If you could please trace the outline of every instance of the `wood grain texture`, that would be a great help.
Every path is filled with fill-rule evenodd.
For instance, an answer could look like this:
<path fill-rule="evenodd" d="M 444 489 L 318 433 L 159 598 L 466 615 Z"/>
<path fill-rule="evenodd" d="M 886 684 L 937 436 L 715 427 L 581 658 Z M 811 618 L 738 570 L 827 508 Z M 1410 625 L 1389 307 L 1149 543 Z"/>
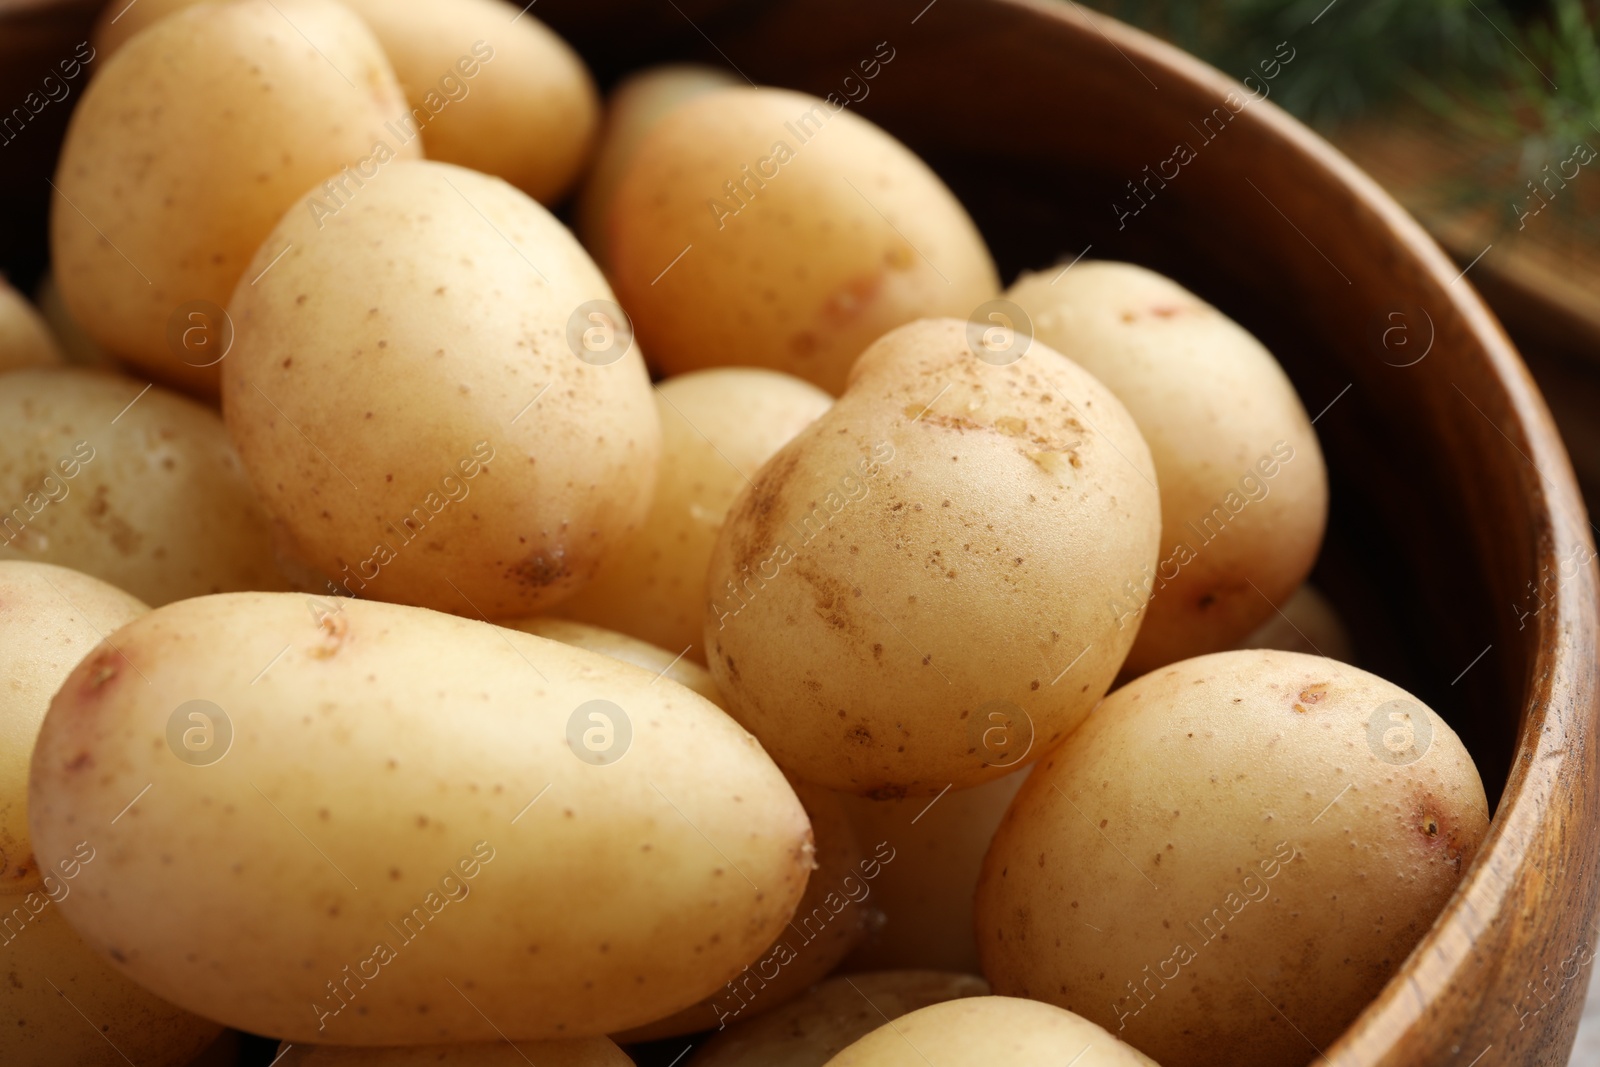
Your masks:
<path fill-rule="evenodd" d="M 1331 1048 L 1307 1051 L 1306 1060 L 1352 1067 L 1563 1065 L 1582 1005 L 1600 887 L 1600 792 L 1597 788 L 1597 575 L 1589 523 L 1548 411 L 1508 339 L 1458 268 L 1370 177 L 1267 100 L 1233 111 L 1224 101 L 1241 87 L 1193 58 L 1078 5 L 1010 0 L 710 0 L 675 11 L 645 0 L 541 0 L 536 13 L 572 40 L 606 83 L 640 64 L 674 57 L 734 67 L 755 81 L 834 93 L 883 40 L 896 50 L 855 107 L 925 155 L 964 199 L 993 246 L 1005 277 L 1081 253 L 1137 261 L 1172 275 L 1254 331 L 1287 367 L 1317 423 L 1329 460 L 1334 516 L 1316 577 L 1354 624 L 1364 664 L 1412 690 L 1449 720 L 1474 754 L 1497 809 L 1489 840 L 1439 920 L 1381 994 Z M 1184 143 L 1195 155 L 1131 217 L 1128 183 L 1141 180 Z M 78 17 L 93 4 L 66 2 L 61 40 L 70 48 Z M 1383 330 L 1399 323 L 1413 347 L 1385 346 Z M 41 254 L 38 248 L 0 248 L 10 263 Z"/>

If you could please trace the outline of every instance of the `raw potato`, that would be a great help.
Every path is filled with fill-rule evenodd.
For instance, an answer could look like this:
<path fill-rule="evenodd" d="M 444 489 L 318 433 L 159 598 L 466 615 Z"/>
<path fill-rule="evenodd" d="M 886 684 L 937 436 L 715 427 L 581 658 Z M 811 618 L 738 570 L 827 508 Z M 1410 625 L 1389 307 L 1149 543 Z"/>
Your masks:
<path fill-rule="evenodd" d="M 715 706 L 676 684 L 595 653 L 441 613 L 360 600 L 340 602 L 337 613 L 294 594 L 239 594 L 190 600 L 154 611 L 111 635 L 127 660 L 107 651 L 89 656 L 58 693 L 35 750 L 29 798 L 33 839 L 51 856 L 91 833 L 103 858 L 86 867 L 63 909 L 86 940 L 150 990 L 213 1019 L 295 1043 L 408 1044 L 593 1037 L 659 1018 L 713 992 L 783 931 L 811 871 L 811 830 L 795 793 L 755 741 Z M 609 701 L 610 763 L 592 763 L 573 747 L 595 717 L 594 700 Z M 105 820 L 148 785 L 151 789 L 114 825 Z"/>
<path fill-rule="evenodd" d="M 99 577 L 154 605 L 220 591 L 281 589 L 285 586 L 274 565 L 268 524 L 217 414 L 188 398 L 114 374 L 77 369 L 35 369 L 0 376 L 0 425 L 11 431 L 0 438 L 0 557 L 55 563 Z"/>
<path fill-rule="evenodd" d="M 659 647 L 621 633 L 584 623 L 549 617 L 534 617 L 503 622 L 500 625 L 572 646 L 586 649 L 635 665 L 686 687 L 720 707 L 724 707 L 724 700 L 708 670 L 684 657 L 676 657 Z"/>
<path fill-rule="evenodd" d="M 846 971 L 872 971 L 917 968 L 976 973 L 980 967 L 972 920 L 974 895 L 984 856 L 1006 809 L 1032 768 L 1026 768 L 974 788 L 949 791 L 930 805 L 926 796 L 882 801 L 844 794 L 843 801 L 858 834 L 866 841 L 892 841 L 896 855 L 873 884 L 868 906 L 878 913 L 875 928 L 845 962 Z"/>
<path fill-rule="evenodd" d="M 568 1041 L 474 1044 L 373 1048 L 297 1045 L 280 1046 L 279 1059 L 274 1060 L 275 1067 L 526 1067 L 529 1063 L 542 1067 L 632 1067 L 632 1060 L 612 1042 L 603 1037 Z"/>
<path fill-rule="evenodd" d="M 160 380 L 199 393 L 214 394 L 230 331 L 217 313 L 278 219 L 318 183 L 352 167 L 341 179 L 349 190 L 388 168 L 388 159 L 420 156 L 417 140 L 403 141 L 387 126 L 405 116 L 404 96 L 378 43 L 357 16 L 331 0 L 238 0 L 205 4 L 173 14 L 132 38 L 92 77 L 73 113 L 57 170 L 51 220 L 51 260 L 67 306 L 96 342 Z"/>
<path fill-rule="evenodd" d="M 814 987 L 803 996 L 764 1017 L 715 1035 L 698 1050 L 687 1067 L 821 1067 L 835 1054 L 884 1023 L 929 1005 L 959 998 L 987 996 L 990 987 L 980 976 L 947 972 L 907 970 L 862 974 L 833 978 Z"/>
<path fill-rule="evenodd" d="M 827 1062 L 826 1067 L 927 1067 L 933 1055 L 940 1067 L 987 1067 L 1002 1063 L 1010 1067 L 1059 1067 L 1066 1062 L 1075 1067 L 1157 1067 L 1155 1062 L 1083 1017 L 1037 1001 L 1001 996 L 984 996 L 947 1001 L 917 1010 L 873 1031 Z"/>
<path fill-rule="evenodd" d="M 982 238 L 956 198 L 921 160 L 878 127 L 819 98 L 783 90 L 739 87 L 707 93 L 672 110 L 640 142 L 615 194 L 607 248 L 618 293 L 651 357 L 669 374 L 720 365 L 757 364 L 788 372 L 838 394 L 856 357 L 884 332 L 916 319 L 935 316 L 967 317 L 998 293 L 996 270 Z"/>
<path fill-rule="evenodd" d="M 27 300 L 0 277 L 0 373 L 26 367 L 57 365 L 64 362 L 64 357 L 42 316 Z"/>
<path fill-rule="evenodd" d="M 1000 993 L 1038 998 L 1078 1012 L 1171 1067 L 1211 1064 L 1224 1048 L 1230 1065 L 1263 1067 L 1307 1060 L 1307 1042 L 1325 1049 L 1393 975 L 1448 899 L 1487 831 L 1487 802 L 1473 762 L 1450 727 L 1401 688 L 1353 667 L 1316 656 L 1253 649 L 1193 658 L 1140 679 L 1108 696 L 1085 725 L 1038 766 L 1008 811 L 986 859 L 975 912 L 985 973 Z"/>
<path fill-rule="evenodd" d="M 255 284 L 241 281 L 229 310 L 238 331 L 233 353 L 223 364 L 223 408 L 230 432 L 269 512 L 282 522 L 297 555 L 330 578 L 340 594 L 415 604 L 492 620 L 536 613 L 577 589 L 646 516 L 655 479 L 660 444 L 658 415 L 637 345 L 591 363 L 570 339 L 595 301 L 611 301 L 611 289 L 569 231 L 536 202 L 500 180 L 443 163 L 394 163 L 350 208 L 317 224 L 304 211 L 290 211 L 265 245 L 251 275 L 265 269 L 281 247 L 293 248 Z"/>
<path fill-rule="evenodd" d="M 973 354 L 965 321 L 928 319 L 890 332 L 861 356 L 846 395 L 770 460 L 731 508 L 710 563 L 705 631 L 709 665 L 734 714 L 794 777 L 880 799 L 977 786 L 1035 759 L 1080 722 L 1107 689 L 1133 639 L 1135 624 L 1119 626 L 1111 598 L 1124 581 L 1154 561 L 1159 531 L 1158 499 L 1148 453 L 1126 409 L 1090 375 L 1040 343 L 1015 362 L 994 364 Z"/>
<path fill-rule="evenodd" d="M 799 379 L 764 369 L 729 367 L 672 377 L 656 387 L 662 430 L 661 470 L 651 511 L 633 538 L 607 559 L 596 579 L 559 607 L 560 614 L 631 634 L 675 653 L 687 649 L 686 656 L 704 664 L 703 623 L 706 606 L 705 580 L 714 544 L 732 501 L 778 449 L 832 406 L 832 396 Z"/>
<path fill-rule="evenodd" d="M 1315 587 L 1308 583 L 1303 585 L 1280 606 L 1270 618 L 1239 643 L 1238 648 L 1270 648 L 1319 655 L 1356 665 L 1354 642 L 1336 608 Z"/>
<path fill-rule="evenodd" d="M 66 307 L 53 274 L 46 274 L 36 292 L 36 303 L 63 355 L 65 362 L 71 365 L 98 369 L 117 370 L 118 366 L 113 358 L 87 334 Z"/>
<path fill-rule="evenodd" d="M 1303 582 L 1317 557 L 1327 517 L 1328 493 L 1325 466 L 1314 429 L 1292 385 L 1268 349 L 1221 312 L 1160 274 L 1130 264 L 1090 261 L 1066 271 L 1024 275 L 1006 295 L 1030 314 L 1036 339 L 1057 348 L 1098 378 L 1126 405 L 1149 445 L 1161 492 L 1162 544 L 1159 562 L 1131 580 L 1150 592 L 1146 615 L 1125 667 L 1124 677 L 1135 677 L 1172 662 L 1234 647 Z M 1136 593 L 1118 598 L 1130 622 L 1141 605 Z"/>
<path fill-rule="evenodd" d="M 576 213 L 576 231 L 598 263 L 604 266 L 611 262 L 607 247 L 612 202 L 619 183 L 644 135 L 678 105 L 711 91 L 739 84 L 736 78 L 720 69 L 696 64 L 669 64 L 645 69 L 622 80 L 611 93 L 606 105 L 605 119 L 595 157 L 582 186 Z"/>
<path fill-rule="evenodd" d="M 870 916 L 865 904 L 874 878 L 892 862 L 893 851 L 885 841 L 869 859 L 865 841 L 857 836 L 837 793 L 798 783 L 795 788 L 812 823 L 817 863 L 795 914 L 779 938 L 714 995 L 667 1018 L 615 1036 L 619 1042 L 630 1043 L 717 1029 L 767 1014 L 794 1000 L 836 968 L 862 938 Z"/>
<path fill-rule="evenodd" d="M 0 560 L 0 675 L 8 683 L 0 693 L 0 972 L 9 978 L 0 985 L 0 1062 L 35 1067 L 121 1067 L 124 1055 L 146 1067 L 187 1065 L 222 1029 L 161 1001 L 120 974 L 86 946 L 61 917 L 58 904 L 83 884 L 76 880 L 102 855 L 87 836 L 60 852 L 43 850 L 43 863 L 36 859 L 27 826 L 26 787 L 30 755 L 51 697 L 81 659 L 101 644 L 101 637 L 149 610 L 140 601 L 90 576 L 47 564 Z M 79 1010 L 94 1022 L 86 1026 Z"/>

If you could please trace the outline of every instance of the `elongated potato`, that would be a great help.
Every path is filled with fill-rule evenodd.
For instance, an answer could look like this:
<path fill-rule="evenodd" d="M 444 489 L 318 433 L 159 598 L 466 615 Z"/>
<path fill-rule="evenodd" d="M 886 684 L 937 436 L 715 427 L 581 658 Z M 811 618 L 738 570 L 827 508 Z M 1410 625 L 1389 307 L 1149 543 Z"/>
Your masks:
<path fill-rule="evenodd" d="M 777 937 L 800 899 L 812 863 L 810 827 L 797 797 L 757 743 L 722 712 L 685 688 L 601 655 L 454 616 L 361 600 L 324 605 L 297 594 L 239 594 L 193 599 L 152 612 L 111 636 L 122 655 L 95 653 L 78 668 L 54 701 L 33 759 L 29 799 L 33 837 L 47 856 L 88 835 L 102 855 L 62 907 L 83 938 L 147 988 L 215 1020 L 298 1043 L 413 1044 L 590 1037 L 657 1019 L 712 992 Z"/>
<path fill-rule="evenodd" d="M 57 365 L 64 362 L 63 354 L 41 314 L 0 276 L 0 373 L 24 367 Z"/>
<path fill-rule="evenodd" d="M 960 998 L 986 996 L 990 987 L 980 976 L 948 972 L 907 970 L 856 974 L 823 981 L 798 999 L 761 1018 L 732 1026 L 703 1044 L 687 1067 L 820 1067 L 838 1052 L 885 1023 L 928 1005 Z"/>
<path fill-rule="evenodd" d="M 1173 281 L 1132 263 L 1079 262 L 1068 271 L 1024 275 L 1006 294 L 1031 316 L 1035 336 L 1081 364 L 1125 403 L 1150 447 L 1162 496 L 1162 549 L 1155 566 L 1127 581 L 1150 596 L 1143 620 L 1124 674 L 1132 678 L 1181 659 L 1230 648 L 1274 614 L 1273 605 L 1282 602 L 1303 582 L 1316 559 L 1326 521 L 1328 496 L 1325 466 L 1315 431 L 1291 383 L 1270 352 L 1235 322 Z M 1120 611 L 1131 619 L 1142 608 L 1140 595 L 1119 595 Z"/>
<path fill-rule="evenodd" d="M 149 610 L 140 601 L 90 576 L 47 564 L 0 560 L 0 674 L 8 683 L 0 692 L 0 972 L 8 976 L 0 986 L 0 1062 L 37 1067 L 108 1067 L 125 1064 L 124 1054 L 138 1064 L 166 1067 L 188 1064 L 222 1029 L 164 1002 L 126 978 L 86 946 L 60 915 L 60 904 L 84 884 L 77 879 L 102 856 L 85 837 L 63 852 L 34 848 L 27 828 L 27 775 L 34 742 L 53 695 L 79 661 L 101 644 L 101 637 Z"/>
<path fill-rule="evenodd" d="M 581 622 L 549 617 L 533 617 L 525 619 L 504 621 L 500 625 L 572 646 L 587 649 L 634 665 L 671 680 L 695 692 L 720 707 L 724 707 L 724 700 L 708 670 L 682 656 L 675 657 L 664 649 L 633 637 Z"/>
<path fill-rule="evenodd" d="M 828 409 L 833 399 L 815 386 L 779 372 L 739 367 L 696 372 L 671 378 L 657 386 L 656 396 L 662 427 L 661 471 L 651 509 L 637 533 L 605 560 L 597 578 L 559 606 L 560 614 L 629 633 L 704 664 L 705 577 L 714 544 L 732 502 L 760 468 L 784 444 Z"/>
<path fill-rule="evenodd" d="M 284 583 L 275 566 L 268 523 L 217 414 L 190 399 L 119 375 L 66 368 L 23 370 L 0 376 L 0 424 L 9 430 L 0 440 L 0 557 L 54 563 L 93 574 L 154 605 L 219 591 L 283 589 Z"/>
<path fill-rule="evenodd" d="M 283 1045 L 274 1067 L 526 1067 L 529 1063 L 542 1067 L 631 1067 L 633 1061 L 612 1042 L 603 1037 L 566 1041 L 472 1044 L 371 1048 L 340 1046 Z"/>
<path fill-rule="evenodd" d="M 421 605 L 476 617 L 501 618 L 536 613 L 580 587 L 647 514 L 660 448 L 659 421 L 640 353 L 631 343 L 598 352 L 580 340 L 618 314 L 604 279 L 570 233 L 546 209 L 502 181 L 446 164 L 395 162 L 345 210 L 317 220 L 297 209 L 285 216 L 252 269 L 265 270 L 280 247 L 293 247 L 259 282 L 242 281 L 229 308 L 238 331 L 233 354 L 222 364 L 225 420 L 269 512 L 282 523 L 295 551 L 350 595 Z"/>
<path fill-rule="evenodd" d="M 1002 1063 L 1010 1067 L 1058 1067 L 1065 1062 L 1075 1067 L 1157 1067 L 1155 1062 L 1093 1023 L 1070 1012 L 1038 1001 L 1000 996 L 984 996 L 946 1001 L 914 1011 L 878 1028 L 828 1061 L 825 1067 L 927 1067 L 929 1055 L 935 1055 L 941 1067 L 987 1067 Z"/>
<path fill-rule="evenodd" d="M 837 394 L 858 354 L 885 332 L 921 317 L 967 317 L 999 292 L 991 254 L 962 206 L 927 165 L 885 132 L 847 109 L 848 104 L 784 90 L 738 87 L 706 93 L 672 110 L 647 133 L 633 154 L 614 196 L 606 246 L 614 283 L 650 355 L 669 374 L 722 365 L 756 364 L 796 375 Z"/>
<path fill-rule="evenodd" d="M 56 176 L 51 221 L 51 260 L 67 306 L 97 343 L 166 383 L 214 396 L 231 329 L 219 313 L 247 265 L 278 220 L 315 183 L 334 178 L 346 184 L 374 178 L 391 160 L 420 156 L 419 142 L 391 130 L 405 115 L 404 96 L 376 39 L 356 15 L 331 0 L 239 0 L 204 4 L 172 14 L 130 39 L 88 83 L 71 119 Z"/>
<path fill-rule="evenodd" d="M 1088 721 L 1036 768 L 1008 811 L 985 860 L 975 911 L 984 972 L 1001 994 L 1034 997 L 1082 1014 L 1171 1067 L 1215 1064 L 1219 1048 L 1239 1067 L 1271 1067 L 1307 1059 L 1307 1042 L 1325 1049 L 1392 976 L 1448 899 L 1484 839 L 1489 817 L 1484 791 L 1472 759 L 1445 721 L 1394 684 L 1334 660 L 1287 652 L 1252 649 L 1197 657 L 1145 676 L 1107 696 Z"/>
<path fill-rule="evenodd" d="M 705 637 L 710 667 L 733 712 L 793 776 L 832 788 L 882 799 L 978 785 L 1031 762 L 1077 725 L 1105 692 L 1133 640 L 1134 626 L 1119 622 L 1110 594 L 1155 559 L 1160 509 L 1148 452 L 1124 407 L 1090 375 L 1041 343 L 1011 362 L 990 362 L 970 349 L 967 322 L 928 319 L 894 330 L 861 355 L 845 396 L 772 458 L 735 502 L 720 533 L 709 570 Z"/>

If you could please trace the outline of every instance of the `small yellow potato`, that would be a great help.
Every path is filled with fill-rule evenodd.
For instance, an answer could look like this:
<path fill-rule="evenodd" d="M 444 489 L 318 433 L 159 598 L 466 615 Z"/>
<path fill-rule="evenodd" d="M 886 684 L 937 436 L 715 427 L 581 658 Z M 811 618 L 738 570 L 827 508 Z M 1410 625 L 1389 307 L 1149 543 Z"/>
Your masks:
<path fill-rule="evenodd" d="M 709 565 L 705 634 L 709 665 L 734 714 L 793 777 L 880 800 L 978 786 L 1032 761 L 1078 725 L 1108 688 L 1137 632 L 1109 607 L 1114 590 L 1156 558 L 1160 509 L 1148 452 L 1125 408 L 1091 376 L 1041 343 L 1010 363 L 978 358 L 961 320 L 925 320 L 893 330 L 861 355 L 844 396 L 768 461 L 732 506 Z"/>
<path fill-rule="evenodd" d="M 706 93 L 670 111 L 640 141 L 615 193 L 606 247 L 614 283 L 651 358 L 670 375 L 717 365 L 757 364 L 796 375 L 838 394 L 856 357 L 884 332 L 921 317 L 966 317 L 999 292 L 995 267 L 981 236 L 959 202 L 926 164 L 884 131 L 848 110 L 848 103 L 777 89 L 739 87 Z"/>
<path fill-rule="evenodd" d="M 1005 811 L 1031 769 L 1025 768 L 977 787 L 949 791 L 931 803 L 927 797 L 879 800 L 843 794 L 844 804 L 857 833 L 866 841 L 891 841 L 896 856 L 873 884 L 869 906 L 876 914 L 873 930 L 845 962 L 845 971 L 924 969 L 977 973 L 980 967 L 972 920 L 974 896 L 985 853 Z"/>
<path fill-rule="evenodd" d="M 90 338 L 66 307 L 53 274 L 46 274 L 36 292 L 35 297 L 38 308 L 68 364 L 98 369 L 117 370 L 119 365 L 103 348 Z"/>
<path fill-rule="evenodd" d="M 1307 1042 L 1324 1049 L 1373 998 L 1432 924 L 1482 843 L 1490 814 L 1474 761 L 1446 722 L 1396 685 L 1332 659 L 1271 650 L 1245 650 L 1192 658 L 1145 676 L 1107 696 L 1087 722 L 1040 763 L 1013 802 L 986 857 L 975 909 L 983 971 L 999 993 L 1040 999 L 1081 1014 L 1170 1067 L 1213 1064 L 1222 1048 L 1230 1065 L 1263 1067 L 1307 1060 Z"/>
<path fill-rule="evenodd" d="M 1162 540 L 1159 561 L 1129 580 L 1117 599 L 1119 614 L 1132 622 L 1148 595 L 1148 607 L 1123 675 L 1132 678 L 1181 659 L 1235 647 L 1305 580 L 1317 556 L 1326 523 L 1328 492 L 1325 466 L 1314 428 L 1291 383 L 1270 352 L 1227 316 L 1164 276 L 1128 263 L 1087 261 L 1065 270 L 1024 275 L 1005 295 L 1029 315 L 1036 339 L 1056 348 L 1101 380 L 1128 407 L 1150 448 L 1161 492 Z"/>
<path fill-rule="evenodd" d="M 586 649 L 635 665 L 686 687 L 720 707 L 724 707 L 724 700 L 708 670 L 700 664 L 681 656 L 675 657 L 664 649 L 625 634 L 580 622 L 550 617 L 532 617 L 526 619 L 503 621 L 500 625 L 572 646 Z"/>
<path fill-rule="evenodd" d="M 355 196 L 394 159 L 418 157 L 420 142 L 395 131 L 406 114 L 404 97 L 378 41 L 355 14 L 332 0 L 237 0 L 195 6 L 161 19 L 127 41 L 90 81 L 72 115 L 56 174 L 51 216 L 51 259 L 66 305 L 97 343 L 167 384 L 213 396 L 233 332 L 220 307 L 279 218 L 317 182 L 336 182 Z"/>
<path fill-rule="evenodd" d="M 1265 648 L 1321 655 L 1347 663 L 1356 664 L 1354 642 L 1337 610 L 1318 589 L 1307 582 L 1281 604 L 1271 617 L 1239 643 L 1238 648 Z"/>
<path fill-rule="evenodd" d="M 149 610 L 138 599 L 83 573 L 47 564 L 0 560 L 0 675 L 8 682 L 0 694 L 0 973 L 7 976 L 0 988 L 0 1062 L 35 1067 L 109 1067 L 131 1061 L 153 1067 L 178 1067 L 187 1063 L 220 1033 L 220 1027 L 167 1004 L 126 978 L 86 946 L 61 916 L 59 905 L 83 885 L 78 878 L 97 861 L 107 863 L 88 830 L 64 851 L 35 850 L 28 831 L 26 788 L 33 745 L 52 696 L 79 661 L 101 645 L 102 637 Z"/>
<path fill-rule="evenodd" d="M 619 1042 L 632 1043 L 722 1028 L 767 1014 L 794 1000 L 833 970 L 861 940 L 870 918 L 866 903 L 875 878 L 893 862 L 894 848 L 882 841 L 869 856 L 866 842 L 858 837 L 837 793 L 802 784 L 794 785 L 812 823 L 817 868 L 812 872 L 804 895 L 789 924 L 776 941 L 714 995 L 671 1016 L 615 1036 Z"/>
<path fill-rule="evenodd" d="M 90 834 L 104 861 L 87 865 L 61 909 L 86 942 L 136 981 L 174 1003 L 247 1032 L 271 1034 L 295 1044 L 387 1045 L 567 1039 L 598 1036 L 658 1019 L 713 993 L 786 929 L 813 866 L 810 826 L 800 800 L 754 739 L 718 708 L 683 687 L 611 658 L 475 620 L 366 600 L 323 601 L 284 592 L 199 597 L 155 610 L 116 632 L 67 679 L 44 722 L 30 770 L 30 830 L 42 855 L 56 855 Z"/>
<path fill-rule="evenodd" d="M 64 362 L 63 354 L 43 317 L 24 297 L 0 277 L 0 373 L 26 367 L 56 365 Z"/>
<path fill-rule="evenodd" d="M 740 84 L 735 77 L 722 70 L 698 64 L 668 64 L 645 69 L 627 77 L 613 89 L 606 103 L 604 123 L 595 155 L 580 192 L 576 214 L 576 231 L 591 254 L 604 267 L 611 262 L 606 246 L 612 202 L 621 179 L 645 134 L 676 106 L 710 91 Z"/>
<path fill-rule="evenodd" d="M 185 397 L 116 374 L 65 368 L 16 371 L 0 379 L 0 448 L 0 558 L 57 563 L 99 577 L 154 605 L 214 592 L 285 587 L 274 563 L 267 521 L 217 413 Z"/>
<path fill-rule="evenodd" d="M 987 982 L 975 975 L 947 972 L 906 970 L 859 974 L 832 978 L 813 987 L 803 996 L 761 1018 L 735 1025 L 704 1043 L 689 1062 L 687 1067 L 821 1067 L 838 1052 L 885 1023 L 929 1005 L 967 997 L 984 997 L 990 992 Z"/>
<path fill-rule="evenodd" d="M 1158 1067 L 1157 1063 L 1081 1016 L 1038 1001 L 1002 996 L 983 996 L 947 1001 L 920 1009 L 881 1026 L 827 1061 L 825 1067 L 926 1067 L 932 1061 L 943 1067 L 990 1067 L 996 1063 L 1013 1067 L 1059 1067 L 1066 1062 L 1075 1067 Z"/>
<path fill-rule="evenodd" d="M 502 1040 L 492 1043 L 375 1048 L 281 1044 L 274 1067 L 526 1067 L 529 1063 L 541 1067 L 632 1067 L 633 1061 L 609 1039 L 596 1037 L 576 1040 L 513 1043 Z"/>
<path fill-rule="evenodd" d="M 596 579 L 559 607 L 560 614 L 628 633 L 675 653 L 688 649 L 686 657 L 705 663 L 702 645 L 706 575 L 714 544 L 732 502 L 773 454 L 832 405 L 832 396 L 798 378 L 758 368 L 728 367 L 685 374 L 660 383 L 655 391 L 662 429 L 662 460 L 653 505 L 637 534 L 605 560 Z"/>
<path fill-rule="evenodd" d="M 238 338 L 223 368 L 223 408 L 228 428 L 270 514 L 282 524 L 291 554 L 328 576 L 337 592 L 493 619 L 535 614 L 576 590 L 637 527 L 648 511 L 660 448 L 659 419 L 638 346 L 613 333 L 610 348 L 589 346 L 618 313 L 605 280 L 570 232 L 534 200 L 500 180 L 447 164 L 394 162 L 348 209 L 320 219 L 292 209 L 269 238 L 251 272 L 267 271 L 257 283 L 241 282 L 229 307 Z M 285 246 L 291 250 L 268 271 L 270 260 Z"/>
<path fill-rule="evenodd" d="M 132 4 L 108 4 L 102 10 L 92 29 L 90 38 L 98 64 L 94 69 L 98 69 L 134 35 L 148 26 L 171 14 L 196 5 L 203 0 L 138 0 Z"/>

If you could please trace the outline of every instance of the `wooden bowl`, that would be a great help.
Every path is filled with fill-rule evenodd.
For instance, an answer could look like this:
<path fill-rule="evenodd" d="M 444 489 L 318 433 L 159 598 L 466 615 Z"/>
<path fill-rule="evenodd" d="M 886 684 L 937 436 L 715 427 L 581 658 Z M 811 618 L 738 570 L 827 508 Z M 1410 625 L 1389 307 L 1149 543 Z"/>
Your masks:
<path fill-rule="evenodd" d="M 1475 756 L 1496 811 L 1489 839 L 1436 923 L 1378 997 L 1333 1046 L 1305 1054 L 1338 1065 L 1565 1064 L 1581 1007 L 1595 928 L 1600 805 L 1595 779 L 1597 584 L 1590 528 L 1563 446 L 1521 361 L 1469 281 L 1385 192 L 1319 137 L 1275 107 L 1193 58 L 1082 6 L 1014 0 L 703 0 L 667 5 L 639 0 L 542 0 L 535 13 L 569 37 L 606 81 L 644 63 L 676 57 L 734 67 L 754 81 L 838 94 L 859 63 L 886 41 L 895 53 L 854 106 L 924 155 L 950 181 L 984 229 L 1006 276 L 1080 254 L 1137 261 L 1174 276 L 1252 330 L 1282 359 L 1316 420 L 1329 461 L 1333 504 L 1328 541 L 1315 577 L 1353 624 L 1364 665 L 1411 689 L 1450 721 Z M 9 50 L 14 19 L 30 19 L 29 48 L 65 51 L 83 37 L 94 1 L 0 3 L 0 54 Z M 54 144 L 37 144 L 29 162 L 3 155 L 7 187 L 44 188 Z M 0 246 L 7 265 L 40 263 L 42 248 Z M 1182 143 L 1195 155 L 1173 173 L 1174 147 Z M 54 22 L 53 44 L 39 44 L 41 19 Z"/>

